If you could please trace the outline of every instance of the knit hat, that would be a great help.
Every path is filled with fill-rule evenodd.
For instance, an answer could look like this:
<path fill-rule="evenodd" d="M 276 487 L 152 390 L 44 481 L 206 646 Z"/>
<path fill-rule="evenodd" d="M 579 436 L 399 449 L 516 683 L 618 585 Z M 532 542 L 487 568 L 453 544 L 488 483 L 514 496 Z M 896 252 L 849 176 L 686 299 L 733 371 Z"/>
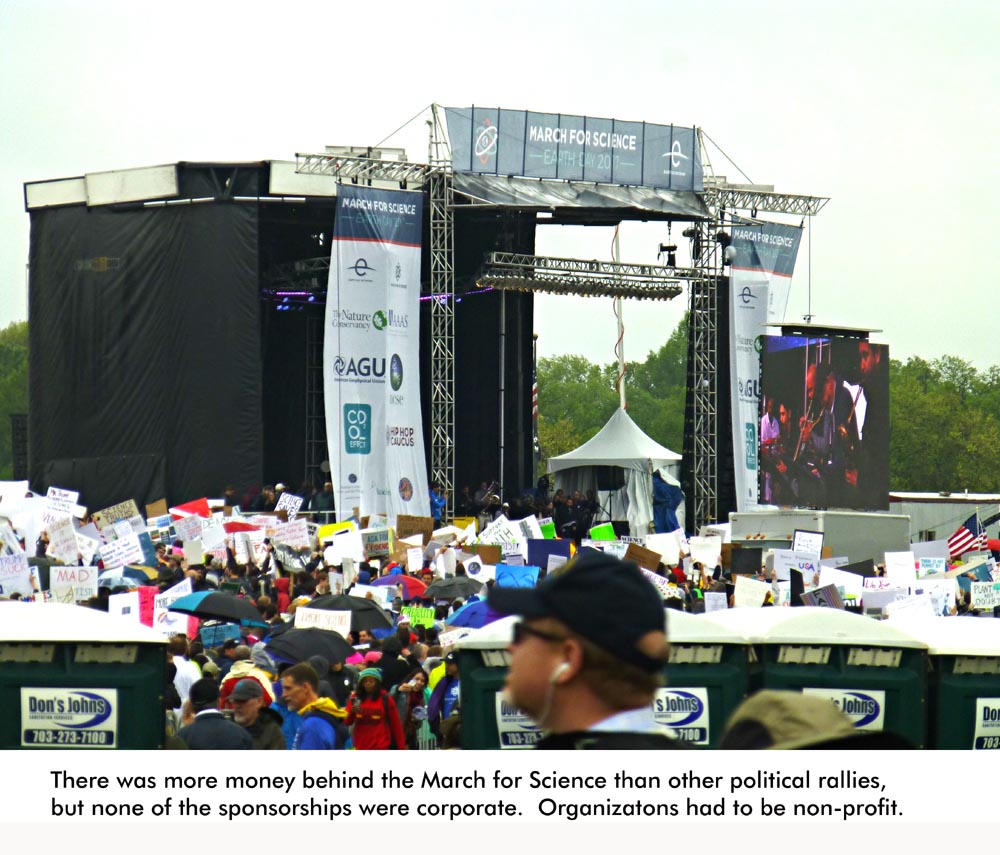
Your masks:
<path fill-rule="evenodd" d="M 265 642 L 259 642 L 253 646 L 251 653 L 251 661 L 259 668 L 270 674 L 274 674 L 278 671 L 272 657 L 265 651 Z"/>
<path fill-rule="evenodd" d="M 380 669 L 376 668 L 366 668 L 359 673 L 359 682 L 367 677 L 374 677 L 380 684 L 382 681 L 382 675 Z"/>
<path fill-rule="evenodd" d="M 264 694 L 262 687 L 257 680 L 246 678 L 238 682 L 230 695 L 230 700 L 240 701 L 263 698 Z"/>

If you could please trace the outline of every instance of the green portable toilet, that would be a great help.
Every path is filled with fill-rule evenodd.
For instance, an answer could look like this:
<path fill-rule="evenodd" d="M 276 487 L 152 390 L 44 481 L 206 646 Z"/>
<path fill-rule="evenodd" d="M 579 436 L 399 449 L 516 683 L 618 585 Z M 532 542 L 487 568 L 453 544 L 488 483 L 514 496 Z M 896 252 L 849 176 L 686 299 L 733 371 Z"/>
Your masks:
<path fill-rule="evenodd" d="M 888 623 L 833 608 L 804 607 L 741 608 L 712 613 L 712 619 L 739 632 L 754 646 L 757 663 L 751 668 L 751 691 L 761 688 L 798 691 L 830 699 L 854 720 L 856 728 L 892 731 L 921 748 L 927 743 L 927 644 Z"/>
<path fill-rule="evenodd" d="M 930 680 L 928 690 L 928 731 L 930 748 L 946 749 L 1000 750 L 1000 622 L 992 618 L 956 617 L 934 617 L 921 620 L 904 619 L 890 619 L 889 623 L 927 644 L 930 661 Z"/>
<path fill-rule="evenodd" d="M 164 746 L 164 716 L 163 697 L 166 669 L 166 638 L 139 623 L 88 608 L 69 604 L 0 602 L 0 749 L 31 748 L 93 748 L 152 749 Z"/>
<path fill-rule="evenodd" d="M 667 610 L 668 637 L 671 641 L 671 658 L 664 670 L 666 687 L 658 691 L 653 704 L 654 714 L 659 722 L 673 731 L 675 737 L 703 747 L 714 747 L 730 713 L 746 694 L 748 682 L 747 660 L 750 648 L 741 634 L 713 622 L 710 618 Z M 501 693 L 511 657 L 507 651 L 516 617 L 508 617 L 473 632 L 455 645 L 459 661 L 462 720 L 462 743 L 464 749 L 529 748 L 540 738 L 541 732 L 525 714 L 504 700 Z"/>
<path fill-rule="evenodd" d="M 669 662 L 665 669 L 665 688 L 658 689 L 653 706 L 657 721 L 670 728 L 674 737 L 698 747 L 715 747 L 731 713 L 745 697 L 749 688 L 750 647 L 741 633 L 712 619 L 713 615 L 695 615 L 668 608 L 667 613 L 667 631 L 671 646 Z"/>

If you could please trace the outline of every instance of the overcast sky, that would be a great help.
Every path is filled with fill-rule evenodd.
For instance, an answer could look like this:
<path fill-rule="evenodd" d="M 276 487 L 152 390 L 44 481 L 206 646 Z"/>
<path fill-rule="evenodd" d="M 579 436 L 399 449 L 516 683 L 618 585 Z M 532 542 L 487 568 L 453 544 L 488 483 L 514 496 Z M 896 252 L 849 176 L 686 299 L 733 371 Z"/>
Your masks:
<path fill-rule="evenodd" d="M 935 2 L 724 0 L 635 2 L 375 3 L 135 2 L 0 0 L 0 326 L 25 317 L 29 222 L 23 206 L 23 182 L 180 161 L 293 160 L 296 152 L 320 151 L 326 144 L 377 144 L 432 103 L 507 107 L 701 127 L 753 181 L 787 192 L 832 197 L 803 240 L 786 319 L 800 321 L 810 299 L 817 322 L 876 328 L 895 358 L 955 354 L 984 368 L 1000 362 L 992 303 L 1000 207 L 990 195 L 1000 184 L 997 166 L 1000 5 L 990 0 Z M 609 301 L 540 297 L 535 305 L 540 356 L 579 352 L 598 362 L 612 361 L 616 327 Z M 670 335 L 685 307 L 686 294 L 667 304 L 626 302 L 626 356 L 639 361 Z M 540 228 L 538 253 L 609 260 L 611 230 Z M 654 261 L 663 225 L 625 224 L 620 245 L 624 261 Z M 412 161 L 427 157 L 427 134 L 422 115 L 386 143 L 405 146 Z M 712 167 L 732 180 L 744 180 L 718 150 L 711 150 Z"/>

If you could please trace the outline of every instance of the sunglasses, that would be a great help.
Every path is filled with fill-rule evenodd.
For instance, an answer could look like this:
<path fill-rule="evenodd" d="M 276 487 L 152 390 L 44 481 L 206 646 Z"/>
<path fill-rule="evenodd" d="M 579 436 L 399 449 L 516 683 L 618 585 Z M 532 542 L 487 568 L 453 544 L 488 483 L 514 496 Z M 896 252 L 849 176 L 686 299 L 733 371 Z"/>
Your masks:
<path fill-rule="evenodd" d="M 561 636 L 546 632 L 529 626 L 524 621 L 518 621 L 513 627 L 512 644 L 521 644 L 527 636 L 533 636 L 545 641 L 552 642 L 561 642 L 566 640 L 566 636 Z"/>

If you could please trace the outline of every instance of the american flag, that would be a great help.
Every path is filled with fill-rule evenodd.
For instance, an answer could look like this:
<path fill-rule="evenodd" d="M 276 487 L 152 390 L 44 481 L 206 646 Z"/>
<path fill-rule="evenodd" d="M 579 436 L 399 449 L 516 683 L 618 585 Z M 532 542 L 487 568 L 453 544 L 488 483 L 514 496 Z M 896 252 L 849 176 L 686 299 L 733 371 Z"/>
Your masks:
<path fill-rule="evenodd" d="M 987 539 L 985 530 L 979 520 L 978 515 L 974 514 L 967 519 L 962 525 L 948 540 L 950 558 L 954 559 L 969 551 L 985 548 Z"/>

